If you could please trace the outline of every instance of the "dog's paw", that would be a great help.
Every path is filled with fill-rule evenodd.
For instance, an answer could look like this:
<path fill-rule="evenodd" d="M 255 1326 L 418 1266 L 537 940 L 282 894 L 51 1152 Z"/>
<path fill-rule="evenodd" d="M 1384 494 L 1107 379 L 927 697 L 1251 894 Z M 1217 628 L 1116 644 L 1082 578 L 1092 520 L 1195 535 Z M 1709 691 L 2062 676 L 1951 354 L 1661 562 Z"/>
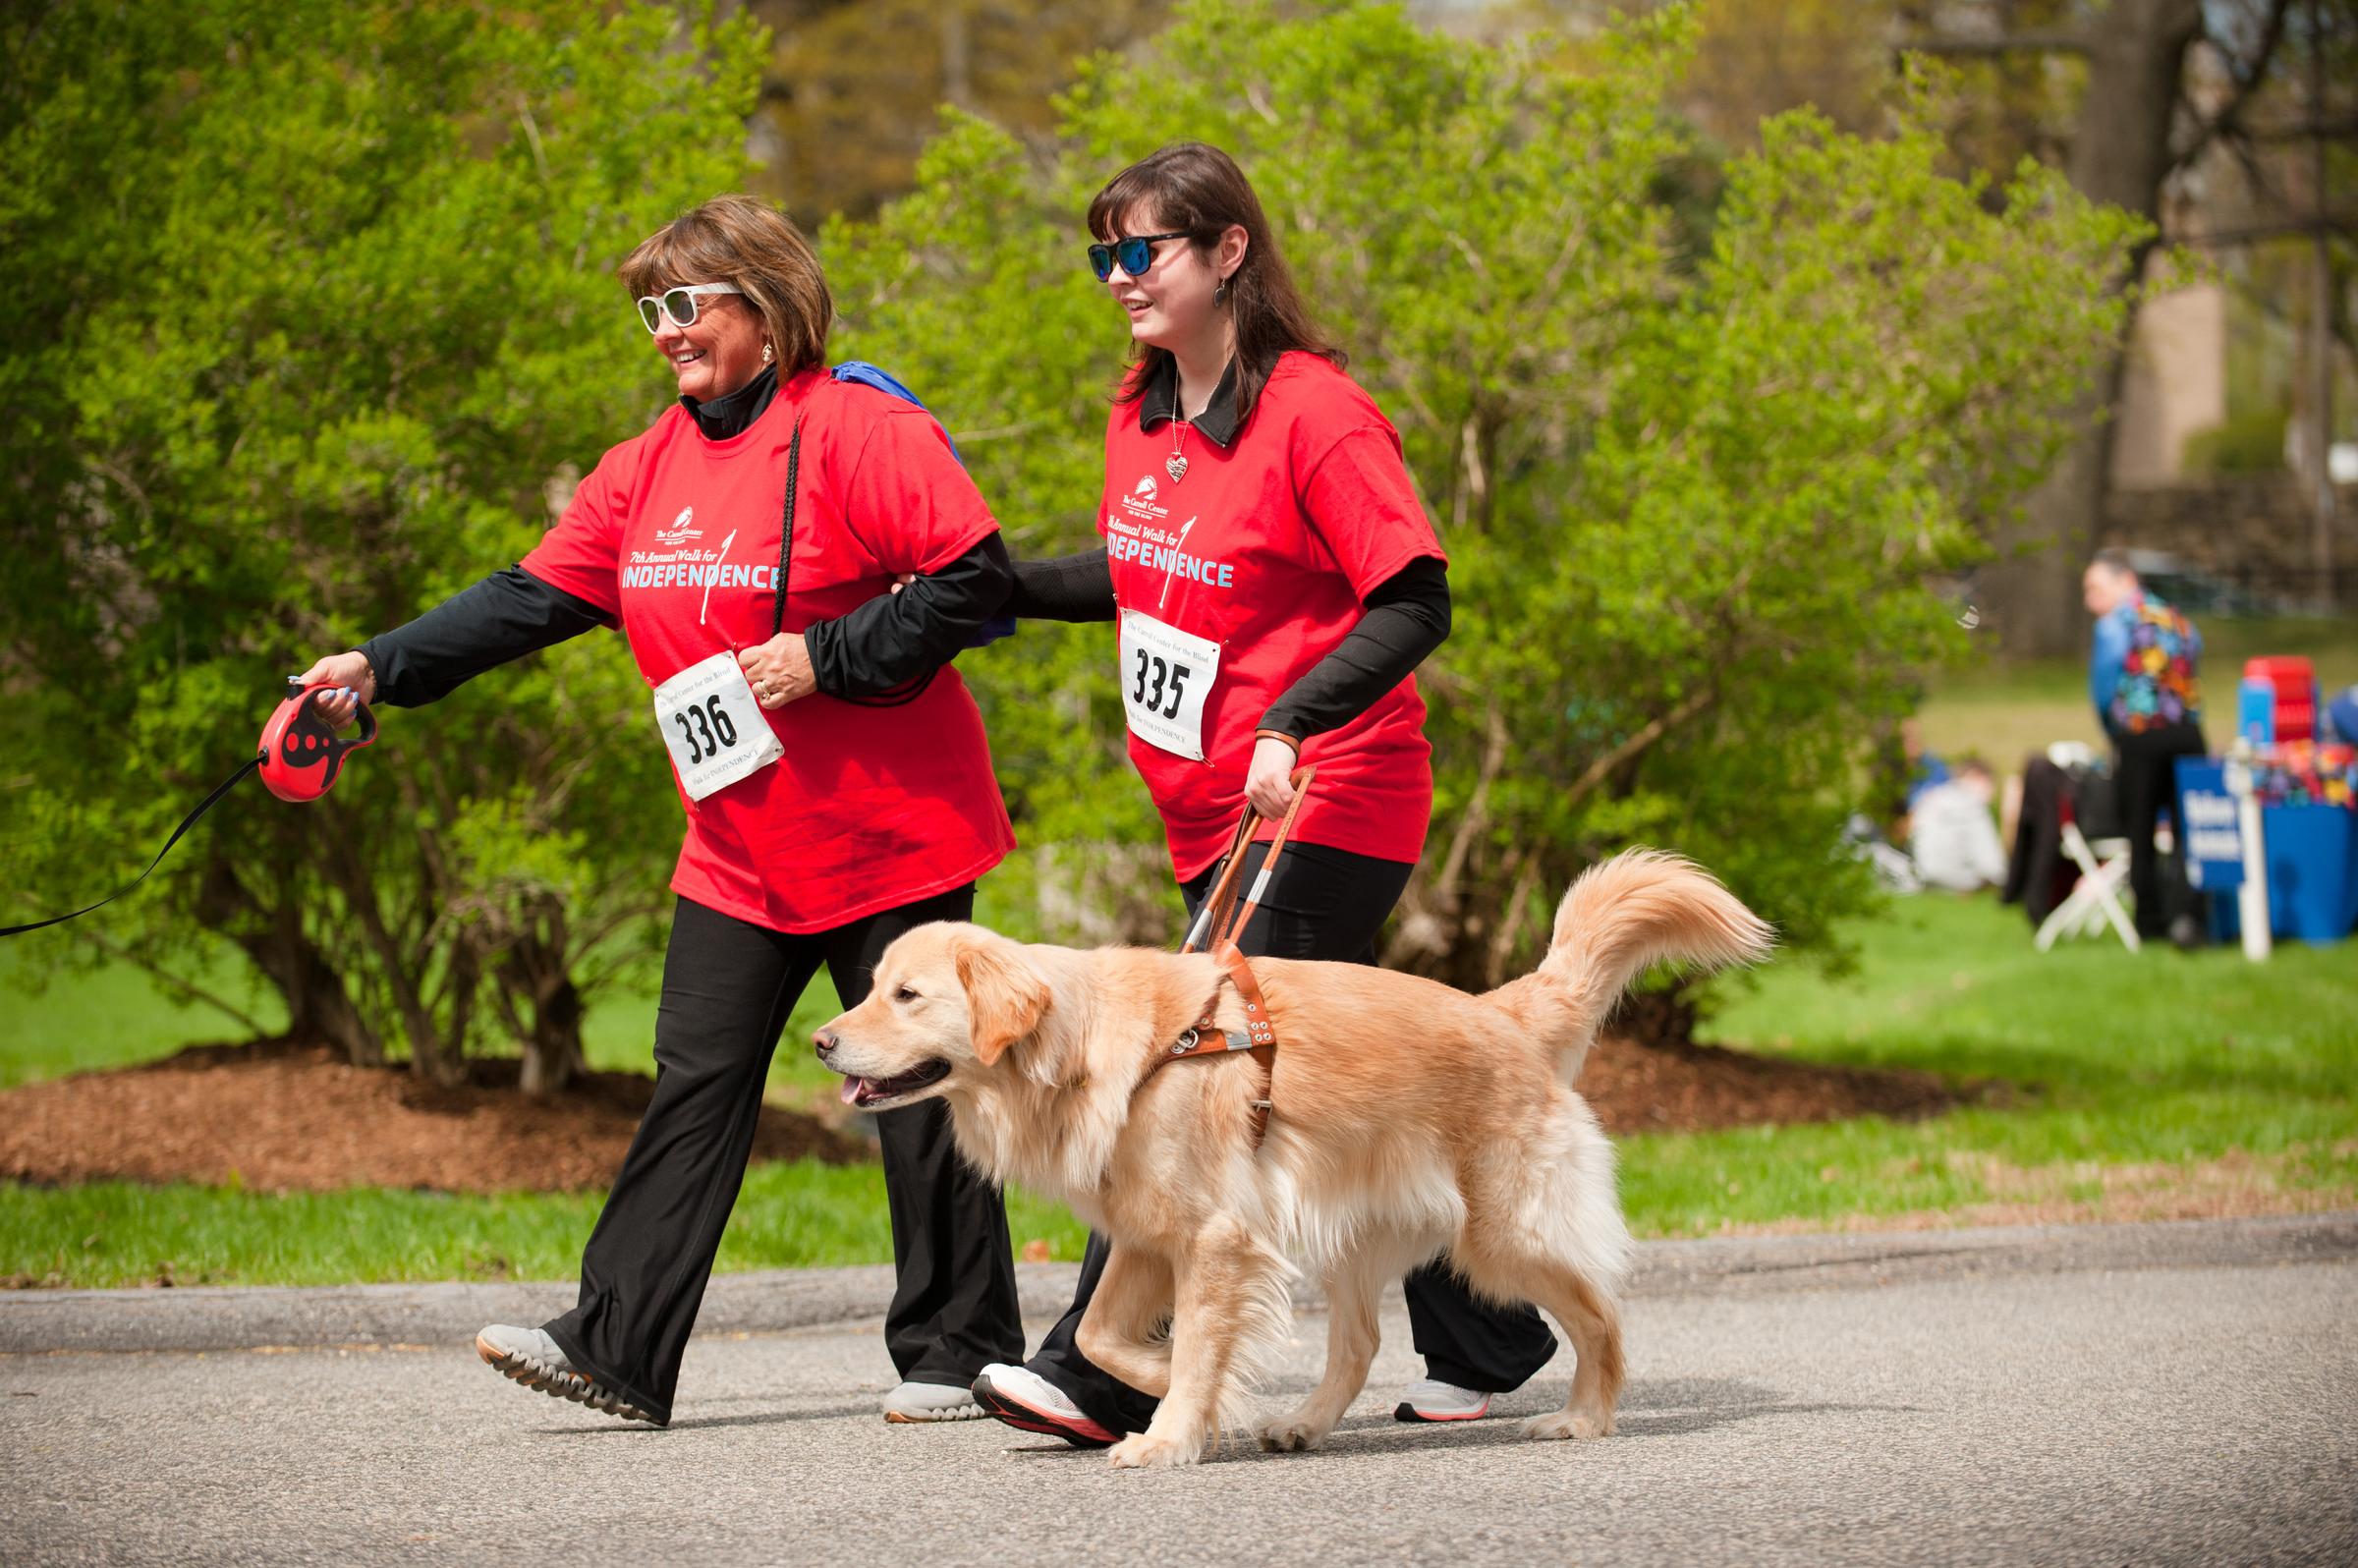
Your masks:
<path fill-rule="evenodd" d="M 1525 1437 L 1537 1440 L 1583 1439 L 1600 1438 L 1610 1435 L 1615 1428 L 1610 1411 L 1601 1416 L 1560 1410 L 1524 1421 L 1520 1429 Z"/>
<path fill-rule="evenodd" d="M 1202 1444 L 1181 1442 L 1172 1438 L 1148 1432 L 1129 1435 L 1109 1449 L 1108 1458 L 1112 1468 L 1171 1468 L 1199 1463 L 1202 1456 Z"/>
<path fill-rule="evenodd" d="M 1305 1452 L 1319 1447 L 1327 1434 L 1327 1428 L 1299 1418 L 1286 1418 L 1264 1424 L 1257 1432 L 1261 1448 L 1269 1452 Z"/>

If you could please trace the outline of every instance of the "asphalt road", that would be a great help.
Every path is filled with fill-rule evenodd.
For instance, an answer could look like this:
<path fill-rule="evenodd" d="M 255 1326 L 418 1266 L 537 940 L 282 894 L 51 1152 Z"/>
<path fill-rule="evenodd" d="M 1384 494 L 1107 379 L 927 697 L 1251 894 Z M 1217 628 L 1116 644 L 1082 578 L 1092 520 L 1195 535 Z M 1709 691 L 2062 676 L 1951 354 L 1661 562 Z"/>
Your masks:
<path fill-rule="evenodd" d="M 1190 1471 L 1112 1474 L 1101 1458 L 984 1423 L 895 1428 L 874 1414 L 891 1374 L 874 1322 L 748 1329 L 745 1285 L 690 1350 L 676 1425 L 665 1432 L 624 1426 L 506 1384 L 455 1341 L 402 1346 L 281 1343 L 292 1298 L 356 1300 L 351 1293 L 223 1292 L 184 1307 L 230 1343 L 239 1302 L 254 1306 L 253 1349 L 56 1349 L 71 1318 L 158 1317 L 141 1300 L 105 1293 L 25 1293 L 0 1309 L 0 1562 L 568 1563 L 634 1558 L 702 1562 L 1545 1562 L 2040 1563 L 2358 1561 L 2358 1217 L 2324 1219 L 1650 1247 L 1628 1314 L 1631 1378 L 1616 1437 L 1583 1444 L 1522 1442 L 1508 1421 L 1414 1428 L 1389 1420 L 1390 1392 L 1418 1371 L 1396 1305 L 1370 1389 L 1323 1452 L 1277 1457 L 1236 1447 Z M 1324 1322 L 1307 1315 L 1275 1396 L 1299 1395 L 1315 1379 Z M 1500 1403 L 1510 1417 L 1559 1403 L 1561 1371 Z M 858 1306 L 870 1281 L 851 1274 L 803 1282 Z"/>

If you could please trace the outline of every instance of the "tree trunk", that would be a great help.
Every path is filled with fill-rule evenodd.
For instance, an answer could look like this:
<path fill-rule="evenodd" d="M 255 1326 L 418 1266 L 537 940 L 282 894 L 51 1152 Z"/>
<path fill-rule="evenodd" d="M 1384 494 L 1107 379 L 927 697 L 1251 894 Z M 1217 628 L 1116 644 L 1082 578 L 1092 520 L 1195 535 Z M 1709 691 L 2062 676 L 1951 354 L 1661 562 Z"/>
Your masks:
<path fill-rule="evenodd" d="M 492 977 L 491 1001 L 521 1052 L 520 1089 L 528 1095 L 542 1096 L 560 1093 L 575 1074 L 588 1072 L 581 1036 L 582 997 L 570 971 L 565 911 L 562 904 L 550 898 L 530 912 L 503 951 Z"/>
<path fill-rule="evenodd" d="M 521 1041 L 523 1054 L 520 1087 L 527 1095 L 546 1095 L 561 1092 L 576 1074 L 588 1071 L 580 1031 L 582 1009 L 578 991 L 569 979 L 560 979 L 553 990 L 544 996 L 535 991 L 533 1029 Z"/>
<path fill-rule="evenodd" d="M 289 1013 L 288 1036 L 322 1040 L 334 1046 L 349 1063 L 362 1066 L 381 1065 L 384 1056 L 382 1040 L 367 1024 L 346 990 L 340 974 L 303 931 L 300 916 L 291 906 L 269 914 L 258 909 L 225 863 L 211 865 L 196 897 L 199 918 L 229 938 L 280 993 Z"/>
<path fill-rule="evenodd" d="M 2123 322 L 2123 339 L 2071 413 L 2075 435 L 2045 482 L 2030 496 L 2023 522 L 1993 539 L 2001 556 L 1979 576 L 1979 608 L 2007 650 L 2017 655 L 2048 656 L 2074 652 L 2085 643 L 2077 580 L 2106 501 L 2112 438 L 2108 416 L 2116 406 L 2126 343 L 2135 321 L 2133 310 Z M 2088 82 L 2066 173 L 2074 187 L 2087 196 L 2158 220 L 2162 184 L 2172 166 L 2171 126 L 2187 50 L 2202 30 L 2201 0 L 2112 0 L 2085 40 Z M 2141 272 L 2147 251 L 2142 247 L 2112 287 L 2126 290 Z"/>

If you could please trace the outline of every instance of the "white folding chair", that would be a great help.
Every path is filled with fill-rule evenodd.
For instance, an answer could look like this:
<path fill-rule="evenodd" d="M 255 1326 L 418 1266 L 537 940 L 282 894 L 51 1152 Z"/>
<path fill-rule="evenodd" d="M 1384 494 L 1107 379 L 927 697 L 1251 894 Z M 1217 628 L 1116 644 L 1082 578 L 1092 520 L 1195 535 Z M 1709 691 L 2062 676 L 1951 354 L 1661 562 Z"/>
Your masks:
<path fill-rule="evenodd" d="M 2062 848 L 2082 871 L 2069 893 L 2041 925 L 2036 936 L 2036 949 L 2047 952 L 2059 937 L 2098 934 L 2107 923 L 2132 953 L 2140 950 L 2142 943 L 2119 896 L 2130 869 L 2130 843 L 2125 837 L 2090 841 L 2081 832 L 2066 798 L 2060 834 Z"/>
<path fill-rule="evenodd" d="M 2142 946 L 2119 895 L 2131 868 L 2127 838 L 2108 837 L 2092 841 L 2079 829 L 2072 794 L 2067 788 L 2060 804 L 2060 843 L 2081 872 L 2064 901 L 2052 911 L 2036 933 L 2036 949 L 2047 952 L 2059 937 L 2099 934 L 2107 922 L 2133 953 Z M 2087 768 L 2098 760 L 2094 749 L 2081 742 L 2058 742 L 2048 747 L 2049 759 L 2061 769 Z"/>

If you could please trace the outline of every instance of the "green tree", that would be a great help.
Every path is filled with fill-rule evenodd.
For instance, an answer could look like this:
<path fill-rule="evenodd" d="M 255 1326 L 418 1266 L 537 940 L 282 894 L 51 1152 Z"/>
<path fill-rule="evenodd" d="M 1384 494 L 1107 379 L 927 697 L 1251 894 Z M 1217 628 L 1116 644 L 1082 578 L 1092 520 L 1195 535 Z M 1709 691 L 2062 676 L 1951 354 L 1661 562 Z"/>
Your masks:
<path fill-rule="evenodd" d="M 6 682 L 6 881 L 21 909 L 57 908 L 137 867 L 189 802 L 245 755 L 286 673 L 395 622 L 523 553 L 600 450 L 644 424 L 664 399 L 651 355 L 610 273 L 631 244 L 684 207 L 747 179 L 744 138 L 765 41 L 753 25 L 690 26 L 673 7 L 371 3 L 295 7 L 216 0 L 163 6 L 62 0 L 0 23 L 0 247 L 37 290 L 0 316 L 0 427 L 9 570 L 0 577 L 0 679 Z M 290 808 L 250 786 L 224 806 L 148 889 L 105 918 L 142 962 L 169 970 L 225 936 L 285 995 L 294 1030 L 366 1061 L 405 1048 L 421 1074 L 456 1079 L 472 1042 L 503 1034 L 525 1044 L 528 1087 L 554 1087 L 578 1059 L 581 1005 L 616 969 L 642 959 L 678 830 L 640 682 L 617 638 L 590 637 L 388 725 L 325 803 Z"/>
<path fill-rule="evenodd" d="M 896 358 L 944 413 L 1022 549 L 1039 553 L 1091 542 L 1106 399 L 1126 336 L 1079 258 L 1086 196 L 1119 165 L 1181 134 L 1227 146 L 1250 172 L 1307 292 L 1401 431 L 1415 477 L 1452 557 L 1458 630 L 1426 672 L 1438 789 L 1433 834 L 1388 957 L 1465 984 L 1490 983 L 1533 952 L 1550 901 L 1579 867 L 1635 840 L 1693 852 L 1805 948 L 1870 896 L 1836 830 L 1858 796 L 1864 738 L 1902 707 L 1916 674 L 1962 638 L 1934 584 L 1976 554 L 1977 526 L 2014 506 L 2061 438 L 2056 417 L 2116 338 L 2122 305 L 2105 286 L 2142 231 L 2028 164 L 1995 201 L 1943 174 L 1938 84 L 1922 79 L 1896 104 L 1896 134 L 1865 140 L 1807 113 L 1780 117 L 1728 165 L 1709 254 L 1685 254 L 1657 175 L 1687 149 L 1668 104 L 1694 27 L 1677 9 L 1632 23 L 1573 51 L 1543 35 L 1492 45 L 1421 31 L 1394 6 L 1347 3 L 1303 15 L 1242 0 L 1196 0 L 1148 50 L 1088 67 L 1045 159 L 985 124 L 954 114 L 920 167 L 916 194 L 825 236 L 851 338 Z M 1032 630 L 969 662 L 1031 839 L 1058 844 L 1125 838 L 1141 830 L 1102 629 Z"/>

